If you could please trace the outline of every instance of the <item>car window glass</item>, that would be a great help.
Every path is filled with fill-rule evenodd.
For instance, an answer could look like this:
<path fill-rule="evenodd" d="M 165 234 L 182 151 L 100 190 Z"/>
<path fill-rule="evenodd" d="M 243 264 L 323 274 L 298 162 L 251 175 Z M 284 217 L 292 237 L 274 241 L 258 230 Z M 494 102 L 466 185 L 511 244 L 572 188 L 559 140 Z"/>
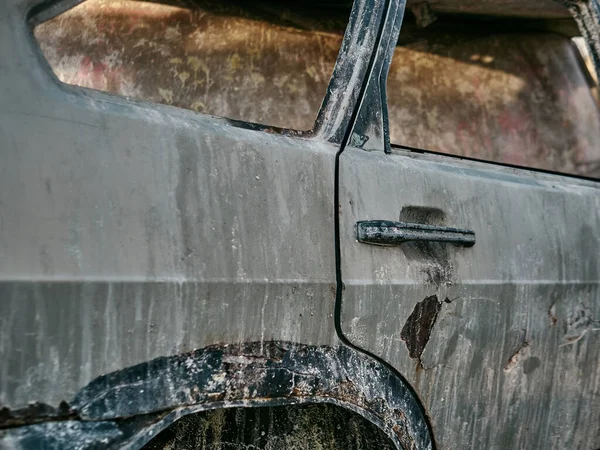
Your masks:
<path fill-rule="evenodd" d="M 128 0 L 89 0 L 35 27 L 34 33 L 43 53 L 57 78 L 65 83 L 148 101 L 166 104 L 227 118 L 298 130 L 311 130 L 326 90 L 336 59 L 349 13 L 349 6 L 325 1 L 320 3 L 319 14 L 315 14 L 317 6 L 308 3 L 294 8 L 294 4 L 274 3 L 194 0 L 189 2 L 177 1 L 169 4 Z"/>
<path fill-rule="evenodd" d="M 465 21 L 459 25 L 440 21 L 422 30 L 411 24 L 410 15 L 401 32 L 400 43 L 395 52 L 387 83 L 391 144 L 429 150 L 490 161 L 591 177 L 600 178 L 600 113 L 595 80 L 580 51 L 582 47 L 569 37 L 556 32 L 518 29 L 514 25 L 505 29 L 496 25 L 490 27 L 490 21 Z"/>

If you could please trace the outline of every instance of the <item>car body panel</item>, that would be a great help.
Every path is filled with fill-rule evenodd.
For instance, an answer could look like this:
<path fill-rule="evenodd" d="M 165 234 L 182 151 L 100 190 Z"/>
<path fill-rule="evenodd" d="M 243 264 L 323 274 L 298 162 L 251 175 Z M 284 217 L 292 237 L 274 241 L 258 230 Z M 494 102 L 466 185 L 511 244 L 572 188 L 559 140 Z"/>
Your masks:
<path fill-rule="evenodd" d="M 252 352 L 232 355 L 235 364 L 215 380 L 228 386 L 252 358 L 271 368 L 283 359 L 264 355 L 262 347 L 311 346 L 328 355 L 333 347 L 390 380 L 412 400 L 425 448 L 435 448 L 423 412 L 427 413 L 441 448 L 595 447 L 598 443 L 600 369 L 598 364 L 600 198 L 594 181 L 389 147 L 385 81 L 405 2 L 357 2 L 322 109 L 312 133 L 274 130 L 62 85 L 55 79 L 35 43 L 28 18 L 42 10 L 50 18 L 58 4 L 29 0 L 11 0 L 0 19 L 0 87 L 2 158 L 0 169 L 0 359 L 0 404 L 13 411 L 33 402 L 55 405 L 66 399 L 76 405 L 75 417 L 41 417 L 0 435 L 28 439 L 28 426 L 40 439 L 85 418 L 86 407 L 100 405 L 90 420 L 121 420 L 150 412 L 117 395 L 123 386 L 130 394 L 140 381 L 168 386 L 170 371 L 142 380 L 164 361 L 172 361 L 181 374 L 183 358 L 215 343 L 224 348 L 254 341 Z M 427 223 L 473 229 L 478 242 L 470 249 L 426 244 L 394 248 L 372 247 L 356 242 L 355 222 L 376 219 Z M 169 400 L 166 422 L 174 420 L 197 399 L 192 390 L 155 390 Z M 297 395 L 295 380 L 307 366 L 296 372 L 284 367 L 289 384 L 265 383 L 269 388 Z M 385 425 L 394 432 L 405 414 L 401 407 Z M 257 392 L 242 383 L 238 400 L 244 403 Z M 373 405 L 382 410 L 377 387 L 367 386 Z M 349 386 L 343 378 L 331 386 L 340 398 Z M 98 397 L 78 403 L 91 388 L 101 387 Z M 106 411 L 114 391 L 119 412 Z M 352 391 L 358 404 L 364 391 Z M 115 422 L 109 421 L 107 430 L 113 435 Z M 355 148 L 358 141 L 371 151 Z M 422 410 L 413 389 L 426 407 Z"/>
<path fill-rule="evenodd" d="M 500 166 L 460 158 L 395 149 L 390 155 L 347 148 L 340 157 L 340 237 L 343 289 L 340 324 L 350 342 L 392 364 L 414 386 L 431 418 L 439 448 L 596 448 L 600 443 L 600 433 L 596 425 L 600 420 L 600 366 L 596 363 L 600 355 L 600 187 L 597 182 Z M 384 220 L 451 226 L 475 231 L 476 243 L 471 249 L 440 243 L 408 243 L 393 247 L 367 245 L 356 241 L 355 221 Z"/>
<path fill-rule="evenodd" d="M 100 93 L 71 89 L 57 82 L 36 50 L 23 16 L 10 10 L 0 18 L 3 60 L 0 76 L 2 162 L 0 166 L 1 241 L 0 248 L 1 333 L 0 403 L 13 409 L 35 402 L 54 404 L 68 399 L 96 376 L 154 358 L 222 342 L 275 339 L 332 345 L 337 341 L 331 323 L 335 282 L 332 215 L 335 144 L 239 128 L 223 120 L 165 106 L 131 102 Z"/>

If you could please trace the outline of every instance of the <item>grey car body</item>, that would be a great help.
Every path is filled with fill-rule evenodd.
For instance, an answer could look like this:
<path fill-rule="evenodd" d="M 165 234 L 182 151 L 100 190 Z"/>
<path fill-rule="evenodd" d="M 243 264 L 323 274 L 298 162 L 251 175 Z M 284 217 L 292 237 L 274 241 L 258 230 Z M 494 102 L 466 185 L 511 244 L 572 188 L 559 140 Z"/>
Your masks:
<path fill-rule="evenodd" d="M 305 133 L 261 127 L 67 86 L 55 80 L 32 36 L 31 25 L 59 13 L 75 2 L 7 0 L 0 15 L 0 397 L 3 423 L 0 448 L 75 448 L 139 448 L 180 417 L 206 409 L 326 401 L 354 410 L 380 427 L 399 448 L 600 448 L 600 195 L 598 181 L 392 147 L 388 139 L 385 79 L 402 20 L 404 2 L 356 1 L 326 97 L 313 130 Z M 377 220 L 473 230 L 477 242 L 471 248 L 430 241 L 373 247 L 357 240 L 357 222 Z M 595 12 L 580 21 L 594 50 L 597 27 Z M 593 9 L 596 2 L 578 4 Z"/>

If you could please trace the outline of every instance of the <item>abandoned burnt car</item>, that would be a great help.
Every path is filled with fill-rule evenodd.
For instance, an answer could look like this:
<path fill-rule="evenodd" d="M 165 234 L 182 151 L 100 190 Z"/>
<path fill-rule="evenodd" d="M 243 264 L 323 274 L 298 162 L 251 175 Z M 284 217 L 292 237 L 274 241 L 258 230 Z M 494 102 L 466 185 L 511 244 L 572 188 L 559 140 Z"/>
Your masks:
<path fill-rule="evenodd" d="M 600 66 L 600 5 L 597 0 L 428 0 L 216 1 L 206 0 L 4 0 L 0 21 L 0 450 L 9 449 L 497 449 L 598 449 L 600 442 L 600 114 L 597 76 Z"/>

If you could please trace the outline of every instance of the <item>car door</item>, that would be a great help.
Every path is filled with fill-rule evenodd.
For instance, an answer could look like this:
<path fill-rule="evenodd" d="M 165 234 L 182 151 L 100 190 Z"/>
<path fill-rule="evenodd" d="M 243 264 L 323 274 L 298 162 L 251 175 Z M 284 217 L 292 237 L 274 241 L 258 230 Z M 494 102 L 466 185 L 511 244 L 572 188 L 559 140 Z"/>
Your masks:
<path fill-rule="evenodd" d="M 439 448 L 597 448 L 600 444 L 600 365 L 600 184 L 593 180 L 390 146 L 386 141 L 385 75 L 391 52 L 382 49 L 358 116 L 368 119 L 356 125 L 339 155 L 337 187 L 338 266 L 338 328 L 348 343 L 392 365 L 414 388 L 429 415 Z M 383 139 L 373 138 L 372 129 L 379 129 Z"/>
<path fill-rule="evenodd" d="M 341 143 L 345 140 L 373 69 L 382 28 L 387 26 L 391 3 L 360 1 L 355 4 L 329 87 L 313 131 L 278 130 L 70 86 L 57 81 L 34 40 L 32 26 L 60 14 L 76 1 L 9 0 L 0 16 L 0 356 L 0 448 L 140 448 L 184 415 L 215 409 L 317 402 L 344 406 L 383 429 L 395 448 L 431 448 L 433 444 L 422 409 L 410 387 L 386 366 L 342 344 L 335 323 L 336 274 L 334 210 L 336 162 Z"/>
<path fill-rule="evenodd" d="M 73 6 L 73 2 L 11 0 L 3 5 L 0 23 L 2 61 L 0 65 L 0 334 L 0 405 L 13 411 L 33 403 L 56 405 L 73 397 L 76 392 L 96 377 L 163 356 L 171 356 L 217 343 L 276 340 L 332 345 L 337 340 L 330 319 L 333 312 L 332 289 L 334 285 L 333 212 L 334 161 L 338 145 L 317 134 L 278 131 L 161 105 L 141 102 L 62 84 L 54 77 L 32 36 L 33 26 Z M 339 97 L 331 97 L 328 116 L 334 119 L 344 114 L 342 107 L 331 108 Z"/>

